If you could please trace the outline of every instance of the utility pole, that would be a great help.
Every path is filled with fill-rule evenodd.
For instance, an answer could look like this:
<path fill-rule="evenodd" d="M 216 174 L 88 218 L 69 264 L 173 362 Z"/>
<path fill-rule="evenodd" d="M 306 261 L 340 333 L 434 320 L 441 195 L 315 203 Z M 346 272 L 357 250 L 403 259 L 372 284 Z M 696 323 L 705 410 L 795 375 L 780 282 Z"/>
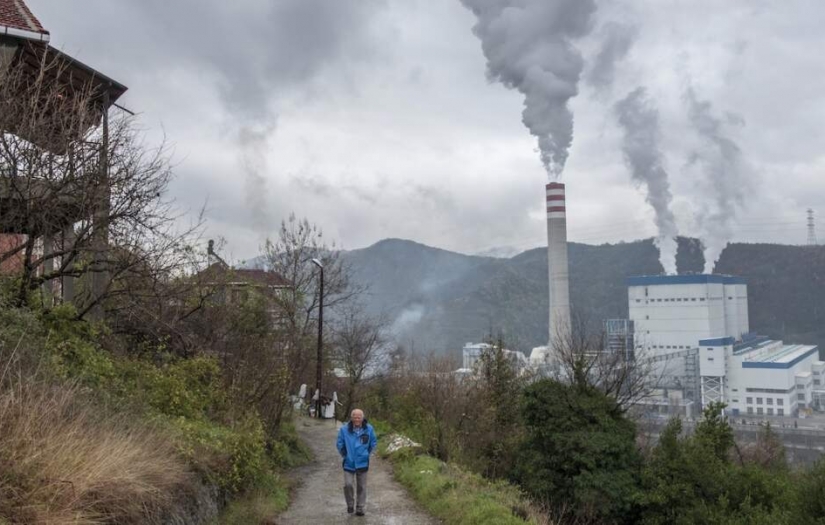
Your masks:
<path fill-rule="evenodd" d="M 324 268 L 319 259 L 312 259 L 312 263 L 316 265 L 320 270 L 319 303 L 318 333 L 317 350 L 316 381 L 316 389 L 318 397 L 316 401 L 316 417 L 321 419 L 321 399 L 322 377 L 322 368 L 323 354 L 322 350 L 323 344 L 323 309 L 324 287 Z"/>
<path fill-rule="evenodd" d="M 808 236 L 807 245 L 818 245 L 815 229 L 814 210 L 810 208 L 807 211 L 807 222 Z"/>

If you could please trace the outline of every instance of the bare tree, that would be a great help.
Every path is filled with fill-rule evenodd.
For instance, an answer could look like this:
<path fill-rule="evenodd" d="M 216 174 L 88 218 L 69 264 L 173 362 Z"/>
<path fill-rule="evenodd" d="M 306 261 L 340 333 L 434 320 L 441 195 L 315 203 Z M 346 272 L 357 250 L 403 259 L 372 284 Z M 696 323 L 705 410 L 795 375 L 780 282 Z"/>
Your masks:
<path fill-rule="evenodd" d="M 42 53 L 34 71 L 31 63 L 15 63 L 0 76 L 0 200 L 3 212 L 0 216 L 0 234 L 6 235 L 0 261 L 19 261 L 17 304 L 31 303 L 37 289 L 44 304 L 50 307 L 58 295 L 77 305 L 80 318 L 94 310 L 99 312 L 109 299 L 134 295 L 131 285 L 138 283 L 144 292 L 152 288 L 147 282 L 172 279 L 188 262 L 186 247 L 201 223 L 180 232 L 173 203 L 164 196 L 172 174 L 165 146 L 146 147 L 131 115 L 122 112 L 109 117 L 108 94 L 92 81 L 78 84 L 70 68 L 71 63 L 59 54 Z"/>
<path fill-rule="evenodd" d="M 626 411 L 640 401 L 650 396 L 652 390 L 656 388 L 658 383 L 655 366 L 652 362 L 633 348 L 607 349 L 605 343 L 605 335 L 603 331 L 590 331 L 585 320 L 581 315 L 572 315 L 570 326 L 556 326 L 553 341 L 553 346 L 560 379 L 573 384 L 595 388 L 614 399 L 621 408 Z"/>
<path fill-rule="evenodd" d="M 389 339 L 386 319 L 379 317 L 369 317 L 359 305 L 349 304 L 338 316 L 332 327 L 332 355 L 334 364 L 343 370 L 344 398 L 344 414 L 348 415 L 360 398 L 363 383 L 369 379 L 369 374 L 376 374 L 383 358 L 388 356 Z"/>
<path fill-rule="evenodd" d="M 320 273 L 311 261 L 316 258 L 324 266 L 324 289 L 323 302 L 325 311 L 328 315 L 360 294 L 364 289 L 350 279 L 351 272 L 334 245 L 327 245 L 320 229 L 305 219 L 299 219 L 293 214 L 283 222 L 276 238 L 267 240 L 264 249 L 264 258 L 267 269 L 282 276 L 291 286 L 276 298 L 281 323 L 284 329 L 285 347 L 293 373 L 292 389 L 310 380 L 309 372 L 315 361 L 315 336 L 317 329 L 317 316 L 319 307 Z"/>

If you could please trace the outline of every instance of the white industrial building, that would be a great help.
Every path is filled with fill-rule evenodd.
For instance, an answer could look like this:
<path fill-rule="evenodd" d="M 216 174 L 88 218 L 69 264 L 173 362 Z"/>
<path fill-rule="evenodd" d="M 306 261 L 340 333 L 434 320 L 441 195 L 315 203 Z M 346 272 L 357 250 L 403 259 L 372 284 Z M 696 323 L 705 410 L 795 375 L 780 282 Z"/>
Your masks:
<path fill-rule="evenodd" d="M 492 350 L 494 348 L 491 344 L 485 343 L 466 343 L 462 350 L 462 368 L 457 371 L 458 373 L 469 374 L 476 372 L 483 352 Z M 504 349 L 503 352 L 508 358 L 515 369 L 519 373 L 526 371 L 529 367 L 529 361 L 523 352 Z"/>
<path fill-rule="evenodd" d="M 742 278 L 723 275 L 634 276 L 628 279 L 629 320 L 633 321 L 636 357 L 654 360 L 656 377 L 662 383 L 654 385 L 665 403 L 686 405 L 700 402 L 704 406 L 713 401 L 721 401 L 727 404 L 730 415 L 779 416 L 798 416 L 820 407 L 819 398 L 825 399 L 825 363 L 819 361 L 818 347 L 808 345 L 789 345 L 750 333 L 749 325 L 747 285 Z"/>

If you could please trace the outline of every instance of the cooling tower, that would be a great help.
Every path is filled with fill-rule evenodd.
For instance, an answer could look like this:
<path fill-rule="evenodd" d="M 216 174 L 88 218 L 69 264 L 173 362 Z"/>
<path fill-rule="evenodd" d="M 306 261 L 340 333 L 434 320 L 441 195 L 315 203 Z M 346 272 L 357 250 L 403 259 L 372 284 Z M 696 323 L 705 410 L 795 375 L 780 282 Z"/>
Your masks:
<path fill-rule="evenodd" d="M 566 222 L 565 184 L 553 182 L 546 185 L 548 252 L 549 298 L 549 347 L 552 351 L 557 345 L 559 338 L 565 338 L 571 328 L 570 315 L 568 261 Z"/>

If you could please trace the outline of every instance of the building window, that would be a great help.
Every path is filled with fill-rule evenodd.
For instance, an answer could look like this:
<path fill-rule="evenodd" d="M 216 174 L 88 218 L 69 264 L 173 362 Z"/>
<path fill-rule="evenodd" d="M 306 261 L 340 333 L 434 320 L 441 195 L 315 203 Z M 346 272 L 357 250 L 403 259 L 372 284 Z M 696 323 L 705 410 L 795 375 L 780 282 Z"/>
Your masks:
<path fill-rule="evenodd" d="M 766 398 L 766 404 L 769 405 L 773 405 L 773 398 Z"/>
<path fill-rule="evenodd" d="M 822 384 L 821 383 L 820 379 L 814 379 L 813 384 L 818 386 L 818 385 Z"/>
<path fill-rule="evenodd" d="M 803 409 L 805 408 L 805 404 L 803 403 L 799 403 L 798 406 L 799 409 Z"/>
<path fill-rule="evenodd" d="M 753 402 L 753 398 L 751 397 L 747 397 L 746 399 L 746 403 L 748 404 L 752 404 Z"/>
<path fill-rule="evenodd" d="M 782 416 L 784 416 L 784 409 L 780 408 L 778 409 L 777 410 L 777 415 Z"/>
<path fill-rule="evenodd" d="M 690 298 L 692 299 L 690 300 L 695 302 L 696 300 L 696 298 Z"/>
<path fill-rule="evenodd" d="M 704 298 L 700 298 L 700 301 L 704 302 L 706 299 Z"/>
<path fill-rule="evenodd" d="M 747 413 L 749 414 L 753 414 L 753 407 L 749 407 L 751 406 L 747 407 Z"/>
<path fill-rule="evenodd" d="M 763 398 L 759 397 L 757 397 L 756 400 L 756 404 L 760 405 L 763 404 Z"/>
<path fill-rule="evenodd" d="M 805 395 L 800 393 L 801 394 L 797 394 L 797 399 L 801 401 L 804 401 L 805 399 Z"/>
<path fill-rule="evenodd" d="M 767 415 L 773 415 L 773 408 L 767 408 Z"/>
<path fill-rule="evenodd" d="M 781 398 L 777 398 L 777 405 L 782 406 L 784 405 L 784 400 Z"/>
<path fill-rule="evenodd" d="M 757 407 L 757 415 L 762 415 L 763 413 L 763 408 L 761 407 Z"/>
<path fill-rule="evenodd" d="M 708 359 L 706 360 L 710 361 L 714 361 L 714 358 L 712 357 L 708 357 Z"/>

